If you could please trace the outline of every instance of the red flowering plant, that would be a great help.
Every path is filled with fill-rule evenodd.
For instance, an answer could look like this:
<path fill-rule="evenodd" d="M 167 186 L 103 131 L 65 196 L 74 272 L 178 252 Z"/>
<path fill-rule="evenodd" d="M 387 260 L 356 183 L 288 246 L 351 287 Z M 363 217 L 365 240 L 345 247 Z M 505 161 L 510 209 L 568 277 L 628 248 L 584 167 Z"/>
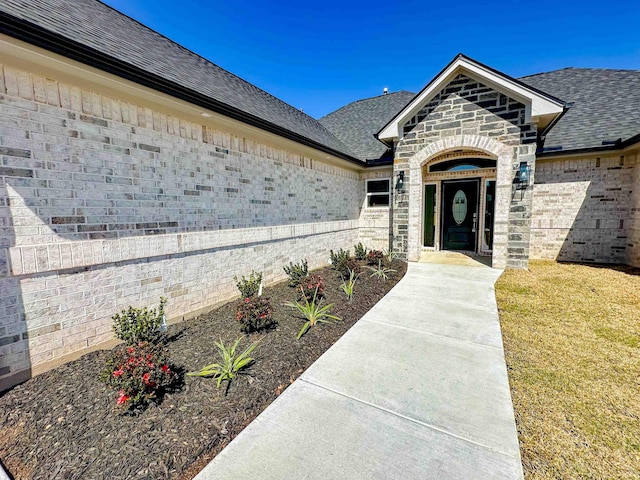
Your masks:
<path fill-rule="evenodd" d="M 107 359 L 105 368 L 98 377 L 107 387 L 118 391 L 116 403 L 117 408 L 126 411 L 137 411 L 142 409 L 152 402 L 157 402 L 161 396 L 166 390 L 177 386 L 179 379 L 176 368 L 170 361 L 166 351 L 162 346 L 142 342 L 135 346 L 120 347 Z"/>
<path fill-rule="evenodd" d="M 299 301 L 304 297 L 310 302 L 314 301 L 314 295 L 317 300 L 323 298 L 324 294 L 324 290 L 325 284 L 324 280 L 321 276 L 317 275 L 310 275 L 301 280 L 298 288 L 299 294 Z"/>
<path fill-rule="evenodd" d="M 268 298 L 252 296 L 240 300 L 237 305 L 236 315 L 236 319 L 241 325 L 241 331 L 248 333 L 256 331 L 273 326 L 277 323 L 273 316 L 273 310 Z"/>
<path fill-rule="evenodd" d="M 384 262 L 384 254 L 382 251 L 378 250 L 372 250 L 367 253 L 366 257 L 368 265 L 376 265 L 380 262 Z"/>

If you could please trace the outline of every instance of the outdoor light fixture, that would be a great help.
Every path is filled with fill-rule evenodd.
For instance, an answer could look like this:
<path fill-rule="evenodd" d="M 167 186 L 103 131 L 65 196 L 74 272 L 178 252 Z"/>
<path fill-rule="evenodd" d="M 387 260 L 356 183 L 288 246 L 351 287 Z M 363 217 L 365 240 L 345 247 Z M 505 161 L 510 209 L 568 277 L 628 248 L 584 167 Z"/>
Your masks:
<path fill-rule="evenodd" d="M 519 190 L 521 193 L 521 201 L 524 197 L 524 193 L 529 186 L 531 177 L 531 167 L 525 162 L 520 162 L 518 170 L 513 181 L 513 188 L 515 196 L 515 191 Z"/>
<path fill-rule="evenodd" d="M 396 191 L 402 191 L 404 186 L 404 174 L 405 172 L 401 170 L 401 171 L 398 172 L 396 186 Z"/>
<path fill-rule="evenodd" d="M 531 167 L 525 162 L 521 162 L 519 166 L 517 177 L 518 189 L 525 189 L 529 186 L 530 176 Z"/>

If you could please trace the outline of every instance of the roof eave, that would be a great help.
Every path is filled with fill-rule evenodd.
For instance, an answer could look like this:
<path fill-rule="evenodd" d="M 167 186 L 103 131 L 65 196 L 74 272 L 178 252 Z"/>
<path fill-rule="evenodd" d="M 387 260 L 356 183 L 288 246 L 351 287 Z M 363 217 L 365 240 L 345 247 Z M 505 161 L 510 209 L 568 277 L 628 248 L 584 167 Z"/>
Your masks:
<path fill-rule="evenodd" d="M 204 108 L 221 114 L 228 117 L 334 156 L 362 167 L 365 163 L 356 157 L 347 154 L 294 132 L 195 91 L 182 86 L 135 66 L 122 61 L 14 16 L 0 11 L 0 32 L 9 36 L 90 66 L 106 72 Z"/>

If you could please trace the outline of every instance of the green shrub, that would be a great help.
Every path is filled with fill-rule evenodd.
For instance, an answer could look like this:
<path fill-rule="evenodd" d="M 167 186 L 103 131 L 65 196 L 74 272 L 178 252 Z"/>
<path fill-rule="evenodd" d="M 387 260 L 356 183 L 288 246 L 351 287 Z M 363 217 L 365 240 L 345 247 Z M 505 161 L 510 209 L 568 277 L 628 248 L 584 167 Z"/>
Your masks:
<path fill-rule="evenodd" d="M 157 342 L 162 335 L 160 328 L 163 324 L 164 314 L 164 309 L 167 299 L 161 296 L 159 308 L 149 309 L 147 307 L 139 308 L 130 306 L 126 309 L 112 316 L 114 323 L 113 328 L 115 336 L 119 339 L 124 341 L 128 345 L 135 345 L 141 342 Z"/>
<path fill-rule="evenodd" d="M 268 299 L 263 297 L 247 297 L 238 302 L 236 313 L 236 319 L 241 325 L 241 332 L 249 333 L 273 326 L 277 323 L 273 316 L 273 310 Z"/>
<path fill-rule="evenodd" d="M 243 337 L 239 337 L 231 347 L 225 346 L 222 340 L 215 343 L 219 353 L 220 358 L 220 362 L 211 364 L 204 367 L 199 372 L 191 372 L 187 373 L 188 376 L 217 377 L 217 388 L 221 386 L 222 381 L 226 380 L 230 383 L 233 378 L 237 375 L 239 371 L 247 367 L 253 363 L 254 359 L 249 356 L 255 349 L 258 345 L 259 341 L 254 342 L 241 353 L 236 355 L 236 350 Z"/>
<path fill-rule="evenodd" d="M 341 276 L 344 277 L 348 276 L 350 271 L 355 271 L 357 274 L 360 270 L 360 266 L 355 259 L 351 258 L 349 251 L 341 249 L 338 252 L 334 253 L 332 249 L 330 252 L 330 256 L 332 267 L 335 270 L 340 273 Z"/>
<path fill-rule="evenodd" d="M 237 282 L 237 286 L 243 298 L 249 298 L 258 295 L 260 289 L 260 285 L 262 281 L 262 273 L 260 273 L 253 271 L 250 274 L 248 279 L 243 276 L 239 280 L 237 276 L 234 276 L 234 280 Z"/>
<path fill-rule="evenodd" d="M 135 346 L 118 347 L 111 356 L 107 359 L 105 368 L 99 375 L 100 381 L 110 388 L 118 391 L 118 397 L 116 401 L 117 408 L 126 411 L 139 411 L 145 407 L 151 402 L 158 402 L 161 396 L 166 390 L 177 386 L 180 379 L 165 350 L 162 346 L 149 343 L 141 343 Z"/>
<path fill-rule="evenodd" d="M 337 265 L 349 258 L 350 258 L 350 254 L 349 250 L 344 251 L 341 247 L 341 249 L 334 253 L 334 251 L 330 249 L 330 262 L 332 266 L 332 268 L 336 269 L 336 265 Z"/>
<path fill-rule="evenodd" d="M 333 323 L 342 320 L 338 317 L 330 314 L 330 310 L 335 304 L 330 304 L 323 307 L 320 306 L 320 302 L 315 294 L 310 302 L 305 295 L 304 304 L 299 302 L 286 302 L 284 305 L 297 309 L 304 317 L 307 320 L 299 332 L 297 336 L 298 339 L 311 327 L 319 323 Z"/>
<path fill-rule="evenodd" d="M 290 262 L 289 266 L 284 266 L 283 268 L 285 272 L 289 277 L 289 286 L 293 287 L 297 287 L 305 277 L 309 275 L 307 260 L 303 259 L 300 264 Z"/>
<path fill-rule="evenodd" d="M 360 261 L 364 261 L 366 258 L 367 253 L 367 249 L 364 247 L 362 243 L 360 243 L 354 246 L 354 256 L 356 260 Z"/>

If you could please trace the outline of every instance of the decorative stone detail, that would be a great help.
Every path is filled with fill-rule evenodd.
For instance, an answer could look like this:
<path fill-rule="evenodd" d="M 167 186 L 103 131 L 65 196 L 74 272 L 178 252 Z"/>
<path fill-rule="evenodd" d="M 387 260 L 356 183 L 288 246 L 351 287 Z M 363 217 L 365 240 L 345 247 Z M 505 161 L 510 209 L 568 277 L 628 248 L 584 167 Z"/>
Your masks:
<path fill-rule="evenodd" d="M 531 212 L 531 189 L 515 194 L 511 187 L 520 162 L 526 162 L 534 170 L 537 131 L 536 124 L 525 124 L 525 105 L 502 94 L 465 75 L 459 75 L 415 115 L 403 128 L 404 136 L 397 144 L 394 170 L 408 172 L 408 190 L 394 199 L 393 239 L 394 249 L 406 252 L 408 260 L 418 260 L 420 252 L 420 239 L 422 227 L 422 203 L 423 166 L 444 155 L 475 155 L 480 151 L 485 156 L 497 159 L 496 178 L 497 178 L 495 211 L 493 253 L 493 266 L 500 268 L 508 266 L 526 268 L 529 254 L 529 236 L 528 229 Z"/>

